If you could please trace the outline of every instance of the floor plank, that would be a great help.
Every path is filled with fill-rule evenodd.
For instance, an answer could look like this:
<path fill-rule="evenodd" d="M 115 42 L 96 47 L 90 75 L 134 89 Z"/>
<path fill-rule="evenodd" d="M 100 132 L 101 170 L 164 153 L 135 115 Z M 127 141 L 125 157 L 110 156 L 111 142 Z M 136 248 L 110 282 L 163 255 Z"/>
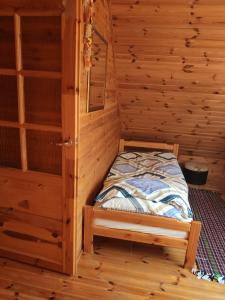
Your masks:
<path fill-rule="evenodd" d="M 96 238 L 95 242 L 95 254 L 82 254 L 79 262 L 78 273 L 76 277 L 70 277 L 15 262 L 2 258 L 0 260 L 0 299 L 8 300 L 29 300 L 41 300 L 45 299 L 52 300 L 85 300 L 90 299 L 103 300 L 149 300 L 154 299 L 161 300 L 188 300 L 199 299 L 210 300 L 212 299 L 225 300 L 225 287 L 218 284 L 199 280 L 188 271 L 181 268 L 184 258 L 184 252 L 180 250 L 151 246 L 123 241 Z"/>

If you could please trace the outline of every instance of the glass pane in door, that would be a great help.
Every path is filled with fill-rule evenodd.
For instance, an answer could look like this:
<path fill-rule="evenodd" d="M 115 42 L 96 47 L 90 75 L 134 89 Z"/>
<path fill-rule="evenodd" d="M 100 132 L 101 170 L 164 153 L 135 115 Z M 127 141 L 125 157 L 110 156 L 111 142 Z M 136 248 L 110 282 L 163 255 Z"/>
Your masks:
<path fill-rule="evenodd" d="M 17 122 L 18 120 L 18 110 L 17 89 L 17 80 L 16 76 L 10 76 L 0 75 L 0 89 L 1 93 L 0 98 L 0 120 L 10 121 L 14 121 Z"/>
<path fill-rule="evenodd" d="M 22 42 L 23 68 L 29 70 L 56 71 L 61 71 L 61 18 L 56 16 L 47 17 L 22 17 Z"/>
<path fill-rule="evenodd" d="M 4 68 L 15 69 L 16 62 L 15 49 L 14 25 L 14 18 L 11 16 L 0 16 L 0 68 Z"/>
<path fill-rule="evenodd" d="M 26 77 L 24 82 L 25 86 L 25 104 L 26 122 L 31 123 L 46 125 L 61 126 L 61 79 L 32 78 Z"/>
<path fill-rule="evenodd" d="M 20 142 L 19 129 L 17 128 L 12 128 L 0 127 L 0 166 L 3 167 L 21 168 L 21 163 L 20 146 Z"/>
<path fill-rule="evenodd" d="M 61 133 L 50 132 L 44 131 L 31 130 L 27 130 L 27 145 L 28 167 L 29 170 L 42 172 L 54 174 L 61 175 L 62 157 L 62 148 L 56 144 L 61 142 Z"/>

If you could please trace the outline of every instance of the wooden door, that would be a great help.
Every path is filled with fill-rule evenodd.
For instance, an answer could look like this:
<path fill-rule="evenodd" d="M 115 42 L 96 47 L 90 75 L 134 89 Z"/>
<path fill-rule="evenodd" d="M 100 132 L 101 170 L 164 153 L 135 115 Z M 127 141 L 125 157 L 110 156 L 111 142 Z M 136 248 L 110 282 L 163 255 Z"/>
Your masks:
<path fill-rule="evenodd" d="M 14 1 L 10 1 L 10 5 L 0 6 L 0 254 L 5 256 L 66 273 L 73 273 L 75 264 L 74 257 L 74 246 L 75 234 L 74 221 L 76 209 L 74 196 L 75 184 L 76 126 L 75 72 L 76 44 L 75 1 L 64 1 L 64 6 L 57 1 L 38 1 L 34 6 L 33 1 Z M 17 3 L 22 3 L 21 9 Z"/>

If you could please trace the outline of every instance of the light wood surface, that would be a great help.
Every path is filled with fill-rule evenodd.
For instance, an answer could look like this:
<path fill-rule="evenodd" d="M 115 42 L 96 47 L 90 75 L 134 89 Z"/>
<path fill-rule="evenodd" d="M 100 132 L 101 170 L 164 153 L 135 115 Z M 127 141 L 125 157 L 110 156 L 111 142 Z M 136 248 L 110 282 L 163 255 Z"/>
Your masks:
<path fill-rule="evenodd" d="M 224 10 L 224 1 L 193 1 L 161 0 L 157 1 L 149 0 L 138 1 L 128 0 L 123 1 L 112 0 L 112 8 L 117 74 L 119 85 L 119 95 L 118 93 L 123 138 L 136 139 L 180 144 L 180 153 L 184 155 L 224 161 L 225 157 L 224 143 L 225 125 L 224 121 L 225 117 L 224 61 L 225 61 L 224 24 L 221 20 Z M 218 183 L 210 172 L 210 179 L 216 183 L 216 188 L 222 189 L 225 184 L 218 179 Z"/>
<path fill-rule="evenodd" d="M 157 150 L 166 150 L 173 153 L 177 158 L 178 156 L 179 148 L 179 144 L 170 144 L 162 143 L 150 142 L 135 140 L 128 140 L 120 139 L 120 143 L 119 148 L 120 151 L 124 151 L 127 148 L 139 148 Z"/>
<path fill-rule="evenodd" d="M 5 54 L 5 60 L 0 58 L 0 84 L 3 96 L 0 100 L 0 215 L 1 222 L 0 235 L 0 251 L 1 255 L 70 274 L 74 273 L 76 268 L 75 248 L 76 236 L 76 208 L 75 201 L 76 177 L 78 105 L 79 64 L 75 61 L 79 59 L 78 16 L 77 1 L 40 1 L 36 2 L 29 0 L 3 0 L 0 4 L 0 52 Z"/>
<path fill-rule="evenodd" d="M 196 241 L 196 240 L 198 241 L 200 236 L 201 228 L 201 223 L 199 222 L 192 222 L 189 236 L 189 242 L 187 248 L 184 267 L 190 269 L 194 267 L 197 250 L 198 244 Z"/>
<path fill-rule="evenodd" d="M 189 232 L 191 227 L 190 223 L 182 222 L 180 222 L 175 219 L 162 217 L 160 216 L 150 216 L 146 214 L 142 214 L 132 213 L 124 211 L 119 211 L 118 215 L 116 210 L 104 210 L 100 208 L 95 208 L 94 211 L 94 217 L 97 218 L 102 219 L 106 218 L 108 220 L 131 223 L 145 226 L 164 227 L 169 229 L 174 230 Z M 88 208 L 89 210 L 89 205 Z"/>
<path fill-rule="evenodd" d="M 67 300 L 85 300 L 89 299 L 104 300 L 148 300 L 152 299 L 183 300 L 197 300 L 201 299 L 210 300 L 215 299 L 220 300 L 224 300 L 224 286 L 215 283 L 199 280 L 188 271 L 181 267 L 183 259 L 183 250 L 175 250 L 168 248 L 163 248 L 121 241 L 116 244 L 113 240 L 105 239 L 97 239 L 95 242 L 95 253 L 90 255 L 88 254 L 83 254 L 80 259 L 78 267 L 78 273 L 76 277 L 69 277 L 20 264 L 4 259 L 0 259 L 0 299 L 9 300 L 15 299 L 15 295 L 21 299 L 32 300 L 54 299 Z"/>
<path fill-rule="evenodd" d="M 104 109 L 94 112 L 87 112 L 87 74 L 83 67 L 83 16 L 82 7 L 80 7 L 80 17 L 81 21 L 80 32 L 80 62 L 81 66 L 80 79 L 80 105 L 79 110 L 80 114 L 79 123 L 78 165 L 77 196 L 77 256 L 79 256 L 82 247 L 83 233 L 82 227 L 83 213 L 83 209 L 84 205 L 90 202 L 100 189 L 110 167 L 118 152 L 118 148 L 120 135 L 119 126 L 119 118 L 117 100 L 116 78 L 114 62 L 114 52 L 112 42 L 112 31 L 110 9 L 110 1 L 100 0 L 95 2 L 95 9 L 94 24 L 97 30 L 104 38 L 108 43 L 106 84 L 105 99 L 105 104 Z"/>

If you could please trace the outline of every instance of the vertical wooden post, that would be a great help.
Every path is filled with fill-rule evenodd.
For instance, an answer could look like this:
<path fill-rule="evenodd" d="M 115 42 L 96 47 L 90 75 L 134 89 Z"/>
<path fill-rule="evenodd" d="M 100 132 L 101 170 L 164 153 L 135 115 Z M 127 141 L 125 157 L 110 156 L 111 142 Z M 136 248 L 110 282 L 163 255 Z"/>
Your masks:
<path fill-rule="evenodd" d="M 173 149 L 173 151 L 174 155 L 178 158 L 179 148 L 179 144 L 174 144 Z"/>
<path fill-rule="evenodd" d="M 124 139 L 120 139 L 119 148 L 119 152 L 123 152 L 124 150 Z"/>
<path fill-rule="evenodd" d="M 71 147 L 62 147 L 62 168 L 63 190 L 62 198 L 63 216 L 63 272 L 72 275 L 76 274 L 77 262 L 76 248 L 77 236 L 76 228 L 77 222 L 76 188 L 77 160 L 77 148 L 78 146 L 76 142 L 77 138 L 78 117 L 78 89 L 79 67 L 78 60 L 79 56 L 78 25 L 78 8 L 80 4 L 80 1 L 68 0 L 63 2 L 65 9 L 61 17 L 62 50 L 62 96 L 61 100 L 62 114 L 62 137 L 63 141 L 71 139 L 72 143 Z"/>
<path fill-rule="evenodd" d="M 194 221 L 191 223 L 191 227 L 189 235 L 188 244 L 186 252 L 184 267 L 184 268 L 191 269 L 194 267 L 197 250 L 199 239 L 201 228 L 201 223 L 197 221 Z"/>
<path fill-rule="evenodd" d="M 26 135 L 26 129 L 24 128 L 25 118 L 25 110 L 24 89 L 24 77 L 20 74 L 20 70 L 21 72 L 23 67 L 22 58 L 22 53 L 21 32 L 21 17 L 17 14 L 14 15 L 15 35 L 15 44 L 16 60 L 17 82 L 18 104 L 18 113 L 20 129 L 20 139 L 21 161 L 22 170 L 27 171 L 27 154 Z"/>
<path fill-rule="evenodd" d="M 91 253 L 93 252 L 93 207 L 91 206 L 85 206 L 84 209 L 84 252 Z"/>

